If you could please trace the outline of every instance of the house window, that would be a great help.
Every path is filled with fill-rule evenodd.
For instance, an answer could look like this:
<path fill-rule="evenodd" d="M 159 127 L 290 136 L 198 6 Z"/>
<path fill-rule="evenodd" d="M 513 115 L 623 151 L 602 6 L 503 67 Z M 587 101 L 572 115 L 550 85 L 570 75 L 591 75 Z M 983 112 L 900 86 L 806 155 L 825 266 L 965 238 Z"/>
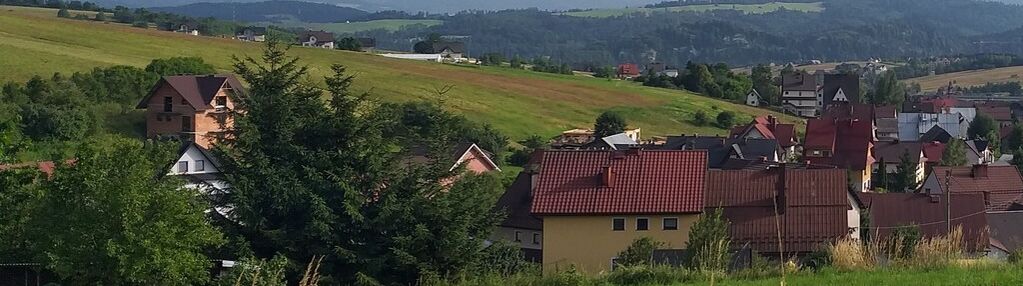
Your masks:
<path fill-rule="evenodd" d="M 226 106 L 227 102 L 227 97 L 225 96 L 217 96 L 215 99 L 215 106 L 218 107 L 222 107 Z"/>
<path fill-rule="evenodd" d="M 173 108 L 173 98 L 171 97 L 164 97 L 164 107 L 163 111 L 166 112 L 172 112 Z"/>
<path fill-rule="evenodd" d="M 641 231 L 649 230 L 648 229 L 649 223 L 649 219 L 647 218 L 637 218 L 636 221 L 636 230 Z"/>
<path fill-rule="evenodd" d="M 540 233 L 538 232 L 534 232 L 533 235 L 533 244 L 539 245 L 540 243 Z"/>
<path fill-rule="evenodd" d="M 678 230 L 678 218 L 663 218 L 662 224 L 663 228 L 663 230 Z"/>
<path fill-rule="evenodd" d="M 181 124 L 182 128 L 181 127 L 182 131 L 191 131 L 193 130 L 191 117 L 186 116 L 182 116 L 182 120 Z"/>
<path fill-rule="evenodd" d="M 517 242 L 521 242 L 521 231 L 515 231 L 514 234 L 514 241 Z"/>
<path fill-rule="evenodd" d="M 178 172 L 181 173 L 187 173 L 188 171 L 188 162 L 186 161 L 181 161 L 177 163 L 178 168 Z"/>
<path fill-rule="evenodd" d="M 612 219 L 612 225 L 613 231 L 624 231 L 625 229 L 625 218 L 617 217 Z"/>
<path fill-rule="evenodd" d="M 205 161 L 203 160 L 196 160 L 195 163 L 195 170 L 198 171 L 205 171 Z"/>

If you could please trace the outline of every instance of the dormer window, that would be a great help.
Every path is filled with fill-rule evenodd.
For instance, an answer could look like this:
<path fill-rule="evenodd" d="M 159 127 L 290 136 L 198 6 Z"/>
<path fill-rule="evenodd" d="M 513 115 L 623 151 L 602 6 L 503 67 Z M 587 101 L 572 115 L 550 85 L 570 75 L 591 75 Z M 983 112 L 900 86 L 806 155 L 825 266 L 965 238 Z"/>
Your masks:
<path fill-rule="evenodd" d="M 222 108 L 226 107 L 227 101 L 227 96 L 216 96 L 215 99 L 215 104 L 214 104 L 216 108 Z"/>

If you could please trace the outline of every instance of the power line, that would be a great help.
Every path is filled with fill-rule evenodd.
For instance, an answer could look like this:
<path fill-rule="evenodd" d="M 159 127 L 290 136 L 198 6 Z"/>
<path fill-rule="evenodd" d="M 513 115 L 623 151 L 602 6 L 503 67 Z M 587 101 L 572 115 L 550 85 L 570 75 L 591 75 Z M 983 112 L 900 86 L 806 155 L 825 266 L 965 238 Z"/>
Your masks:
<path fill-rule="evenodd" d="M 910 227 L 917 226 L 915 227 L 940 224 L 944 224 L 949 221 L 943 220 L 917 224 L 909 224 L 897 226 L 868 226 L 870 227 L 861 226 L 861 228 L 868 229 L 893 229 L 906 227 Z M 980 211 L 982 212 L 977 212 L 954 218 L 951 218 L 951 220 L 960 220 L 969 217 L 981 214 L 986 214 L 986 211 Z"/>

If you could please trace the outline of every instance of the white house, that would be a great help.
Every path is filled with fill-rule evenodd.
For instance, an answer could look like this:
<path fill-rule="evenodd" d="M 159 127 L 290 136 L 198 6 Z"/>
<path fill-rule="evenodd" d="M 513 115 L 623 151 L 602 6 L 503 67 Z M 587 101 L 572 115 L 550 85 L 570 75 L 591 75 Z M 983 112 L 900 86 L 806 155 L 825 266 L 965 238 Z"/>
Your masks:
<path fill-rule="evenodd" d="M 746 100 L 746 105 L 755 107 L 760 106 L 762 98 L 757 90 L 754 89 L 747 95 Z"/>
<path fill-rule="evenodd" d="M 427 61 L 436 62 L 441 62 L 443 57 L 439 54 L 396 54 L 390 53 L 388 54 L 379 54 L 382 56 L 390 58 L 404 59 L 413 60 Z"/>
<path fill-rule="evenodd" d="M 185 188 L 199 189 L 207 193 L 222 191 L 227 188 L 227 184 L 220 178 L 220 167 L 218 161 L 210 154 L 208 150 L 193 142 L 188 142 L 183 145 L 179 151 L 179 157 L 172 165 L 167 175 L 182 177 L 186 182 Z"/>
<path fill-rule="evenodd" d="M 334 34 L 329 32 L 321 31 L 308 31 L 301 33 L 298 37 L 298 41 L 302 46 L 309 47 L 316 47 L 328 49 L 334 49 L 335 47 L 334 40 L 335 42 Z"/>

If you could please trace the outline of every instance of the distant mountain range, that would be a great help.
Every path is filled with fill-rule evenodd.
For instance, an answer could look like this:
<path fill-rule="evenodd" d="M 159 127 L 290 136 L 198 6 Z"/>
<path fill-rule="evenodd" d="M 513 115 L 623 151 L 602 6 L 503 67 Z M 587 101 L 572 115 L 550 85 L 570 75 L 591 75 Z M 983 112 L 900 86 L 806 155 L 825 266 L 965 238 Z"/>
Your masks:
<path fill-rule="evenodd" d="M 306 22 L 317 22 L 321 23 L 340 22 L 351 20 L 357 20 L 369 14 L 369 12 L 353 8 L 328 4 L 293 1 L 267 1 L 265 2 L 233 3 L 197 3 L 172 7 L 154 7 L 149 10 L 173 13 L 195 17 L 212 17 L 220 19 L 252 22 L 290 20 Z"/>
<path fill-rule="evenodd" d="M 316 0 L 322 3 L 355 8 L 371 12 L 387 10 L 395 10 L 411 12 L 452 13 L 467 10 L 494 10 L 532 8 L 538 8 L 542 10 L 561 10 L 578 9 L 635 7 L 662 2 L 664 0 Z M 112 7 L 118 5 L 133 7 L 161 7 L 178 6 L 197 3 L 208 2 L 222 3 L 227 2 L 256 2 L 261 0 L 94 0 L 99 5 Z"/>

